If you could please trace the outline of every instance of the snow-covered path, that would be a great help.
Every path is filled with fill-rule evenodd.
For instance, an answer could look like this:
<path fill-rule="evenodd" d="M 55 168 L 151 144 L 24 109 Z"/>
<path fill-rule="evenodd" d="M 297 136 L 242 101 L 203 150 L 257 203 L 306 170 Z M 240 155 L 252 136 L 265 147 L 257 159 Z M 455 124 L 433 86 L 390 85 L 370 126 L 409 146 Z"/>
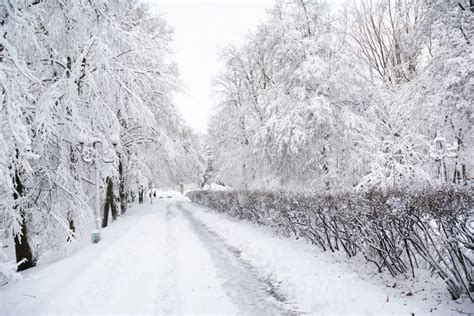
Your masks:
<path fill-rule="evenodd" d="M 176 208 L 178 209 L 178 214 L 185 217 L 192 229 L 193 235 L 197 235 L 200 242 L 205 248 L 205 252 L 211 257 L 213 265 L 215 266 L 218 278 L 222 280 L 222 285 L 226 293 L 230 299 L 238 308 L 239 313 L 263 315 L 262 314 L 274 315 L 277 314 L 296 314 L 296 310 L 292 309 L 284 295 L 280 293 L 275 281 L 262 274 L 258 269 L 242 259 L 240 256 L 240 251 L 226 243 L 221 237 L 207 227 L 188 210 L 179 203 Z M 192 238 L 195 236 L 188 236 Z"/>
<path fill-rule="evenodd" d="M 103 239 L 99 244 L 87 246 L 64 259 L 50 264 L 41 264 L 37 267 L 23 272 L 23 279 L 0 287 L 0 315 L 13 315 L 53 313 L 181 314 L 200 313 L 272 315 L 309 313 L 316 314 L 355 314 L 374 315 L 387 314 L 408 315 L 412 314 L 451 315 L 455 310 L 468 311 L 472 305 L 450 303 L 447 295 L 438 301 L 432 299 L 433 293 L 429 291 L 407 297 L 405 288 L 400 285 L 393 289 L 356 272 L 330 255 L 318 252 L 316 248 L 299 241 L 276 237 L 268 229 L 237 221 L 195 205 L 184 199 L 177 198 L 156 201 L 152 204 L 136 205 L 128 214 L 103 231 Z M 440 282 L 439 296 L 444 293 Z"/>
<path fill-rule="evenodd" d="M 240 259 L 238 253 L 209 230 L 187 210 L 181 207 L 178 201 L 158 201 L 152 205 L 142 205 L 132 214 L 115 223 L 103 232 L 104 241 L 75 253 L 70 257 L 52 264 L 38 267 L 24 273 L 24 279 L 0 289 L 0 314 L 63 313 L 124 313 L 181 314 L 196 313 L 293 314 L 292 307 L 284 303 L 284 297 L 278 294 L 270 280 L 262 278 L 252 266 Z"/>

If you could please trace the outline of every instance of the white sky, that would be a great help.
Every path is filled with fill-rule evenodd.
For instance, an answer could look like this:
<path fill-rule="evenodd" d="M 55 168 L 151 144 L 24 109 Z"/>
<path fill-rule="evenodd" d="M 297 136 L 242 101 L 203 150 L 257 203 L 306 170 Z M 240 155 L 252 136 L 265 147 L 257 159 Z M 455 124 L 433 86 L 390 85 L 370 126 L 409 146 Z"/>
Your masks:
<path fill-rule="evenodd" d="M 153 13 L 162 16 L 174 29 L 172 48 L 175 53 L 173 58 L 178 64 L 180 71 L 180 78 L 187 88 L 185 92 L 175 96 L 175 102 L 190 125 L 198 132 L 205 132 L 210 114 L 215 101 L 212 94 L 211 85 L 212 80 L 222 67 L 218 57 L 219 48 L 229 44 L 240 44 L 248 33 L 254 30 L 257 25 L 266 19 L 266 9 L 271 8 L 275 0 L 161 0 L 147 0 Z"/>

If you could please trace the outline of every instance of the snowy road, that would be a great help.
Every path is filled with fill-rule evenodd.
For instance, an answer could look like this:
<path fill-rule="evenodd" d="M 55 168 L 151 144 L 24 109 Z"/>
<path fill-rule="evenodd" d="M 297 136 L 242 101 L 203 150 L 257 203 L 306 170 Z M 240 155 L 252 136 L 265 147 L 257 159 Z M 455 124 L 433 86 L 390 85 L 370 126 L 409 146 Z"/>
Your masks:
<path fill-rule="evenodd" d="M 117 314 L 235 314 L 256 315 L 303 314 L 412 315 L 456 315 L 458 310 L 465 312 L 474 311 L 473 305 L 450 301 L 442 283 L 429 279 L 420 287 L 405 280 L 397 280 L 396 288 L 392 279 L 385 280 L 381 274 L 363 274 L 372 269 L 356 262 L 347 265 L 347 258 L 320 252 L 317 248 L 302 241 L 276 237 L 269 229 L 238 221 L 198 206 L 181 198 L 158 200 L 153 204 L 135 205 L 128 213 L 103 231 L 103 239 L 99 244 L 86 246 L 63 259 L 49 264 L 45 259 L 36 267 L 23 272 L 23 279 L 0 287 L 0 315 L 112 313 Z M 407 296 L 408 291 L 415 294 Z"/>
<path fill-rule="evenodd" d="M 104 231 L 104 241 L 76 253 L 68 258 L 46 266 L 33 269 L 25 274 L 25 279 L 0 290 L 0 314 L 61 313 L 148 313 L 159 314 L 218 313 L 273 315 L 278 314 L 295 314 L 294 308 L 288 304 L 270 279 L 260 274 L 258 270 L 240 258 L 239 253 L 211 231 L 178 201 L 161 201 L 151 205 L 144 205 L 131 215 L 114 224 Z"/>
<path fill-rule="evenodd" d="M 249 263 L 243 260 L 240 255 L 240 251 L 226 243 L 223 239 L 194 216 L 191 211 L 181 203 L 176 206 L 178 210 L 177 214 L 184 217 L 192 229 L 193 235 L 197 235 L 200 242 L 205 247 L 205 251 L 211 258 L 213 264 L 216 268 L 217 275 L 222 281 L 223 288 L 228 296 L 238 309 L 238 311 L 247 314 L 271 315 L 280 314 L 297 314 L 296 310 L 292 309 L 284 295 L 280 293 L 277 283 L 269 277 L 265 275 Z"/>

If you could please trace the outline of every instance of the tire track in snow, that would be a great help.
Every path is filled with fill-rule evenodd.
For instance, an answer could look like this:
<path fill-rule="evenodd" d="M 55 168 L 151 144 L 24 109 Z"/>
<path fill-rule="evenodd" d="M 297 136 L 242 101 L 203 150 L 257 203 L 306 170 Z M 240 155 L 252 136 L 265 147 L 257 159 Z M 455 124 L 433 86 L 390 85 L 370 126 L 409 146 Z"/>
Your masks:
<path fill-rule="evenodd" d="M 279 283 L 275 281 L 269 276 L 265 276 L 255 267 L 248 262 L 241 258 L 241 253 L 238 249 L 227 244 L 222 238 L 194 216 L 191 212 L 182 205 L 182 203 L 177 203 L 176 207 L 179 212 L 186 220 L 191 228 L 205 247 L 209 252 L 220 277 L 223 281 L 223 286 L 227 294 L 233 302 L 239 309 L 239 313 L 257 315 L 297 315 L 302 314 L 296 308 L 280 290 Z"/>
<path fill-rule="evenodd" d="M 177 244 L 175 224 L 175 215 L 171 209 L 171 204 L 166 206 L 165 223 L 165 258 L 163 258 L 165 263 L 164 270 L 164 274 L 161 283 L 157 284 L 160 294 L 157 303 L 157 312 L 160 314 L 181 314 L 180 305 L 181 298 L 177 286 L 178 282 L 179 268 L 177 262 Z"/>

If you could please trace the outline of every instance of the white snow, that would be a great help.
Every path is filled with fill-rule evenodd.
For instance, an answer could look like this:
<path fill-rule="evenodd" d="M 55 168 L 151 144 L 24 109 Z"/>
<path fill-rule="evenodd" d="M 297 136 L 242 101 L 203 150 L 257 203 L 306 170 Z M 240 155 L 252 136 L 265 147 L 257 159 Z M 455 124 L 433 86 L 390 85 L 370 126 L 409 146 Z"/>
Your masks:
<path fill-rule="evenodd" d="M 474 313 L 474 304 L 467 302 L 452 302 L 442 281 L 435 276 L 428 275 L 420 276 L 421 280 L 415 283 L 409 280 L 401 279 L 394 281 L 390 276 L 376 273 L 374 267 L 365 263 L 362 258 L 353 258 L 349 264 L 346 256 L 322 252 L 316 247 L 299 240 L 277 237 L 266 227 L 257 227 L 253 224 L 236 220 L 190 203 L 184 202 L 183 207 L 192 209 L 193 215 L 218 234 L 230 245 L 240 250 L 242 258 L 263 271 L 279 282 L 283 291 L 303 312 L 323 315 L 336 314 L 358 314 L 379 315 L 383 314 L 448 315 L 456 314 L 460 311 Z"/>
<path fill-rule="evenodd" d="M 221 185 L 216 183 L 212 183 L 204 185 L 203 190 L 223 191 L 231 190 L 232 188 L 228 186 Z"/>
<path fill-rule="evenodd" d="M 68 258 L 49 265 L 37 267 L 22 273 L 25 279 L 2 287 L 0 291 L 0 315 L 13 315 L 39 313 L 165 313 L 216 312 L 236 312 L 223 293 L 210 260 L 197 241 L 186 228 L 182 222 L 167 213 L 167 201 L 154 204 L 144 204 L 136 207 L 126 216 L 103 231 L 103 240 L 98 244 L 89 246 Z"/>
<path fill-rule="evenodd" d="M 44 263 L 21 273 L 23 278 L 0 287 L 0 315 L 23 315 L 49 313 L 187 314 L 191 313 L 248 314 L 296 314 L 300 313 L 333 314 L 356 314 L 377 315 L 381 314 L 450 315 L 457 309 L 467 312 L 472 306 L 453 303 L 441 296 L 442 306 L 431 298 L 417 293 L 409 297 L 402 293 L 404 287 L 388 288 L 375 275 L 372 280 L 365 274 L 358 272 L 338 257 L 319 252 L 316 248 L 299 241 L 274 236 L 269 230 L 244 222 L 240 222 L 193 204 L 177 193 L 159 193 L 166 198 L 135 206 L 123 217 L 102 231 L 102 242 L 87 247 L 62 260 L 50 264 Z M 439 293 L 445 293 L 440 284 Z"/>

